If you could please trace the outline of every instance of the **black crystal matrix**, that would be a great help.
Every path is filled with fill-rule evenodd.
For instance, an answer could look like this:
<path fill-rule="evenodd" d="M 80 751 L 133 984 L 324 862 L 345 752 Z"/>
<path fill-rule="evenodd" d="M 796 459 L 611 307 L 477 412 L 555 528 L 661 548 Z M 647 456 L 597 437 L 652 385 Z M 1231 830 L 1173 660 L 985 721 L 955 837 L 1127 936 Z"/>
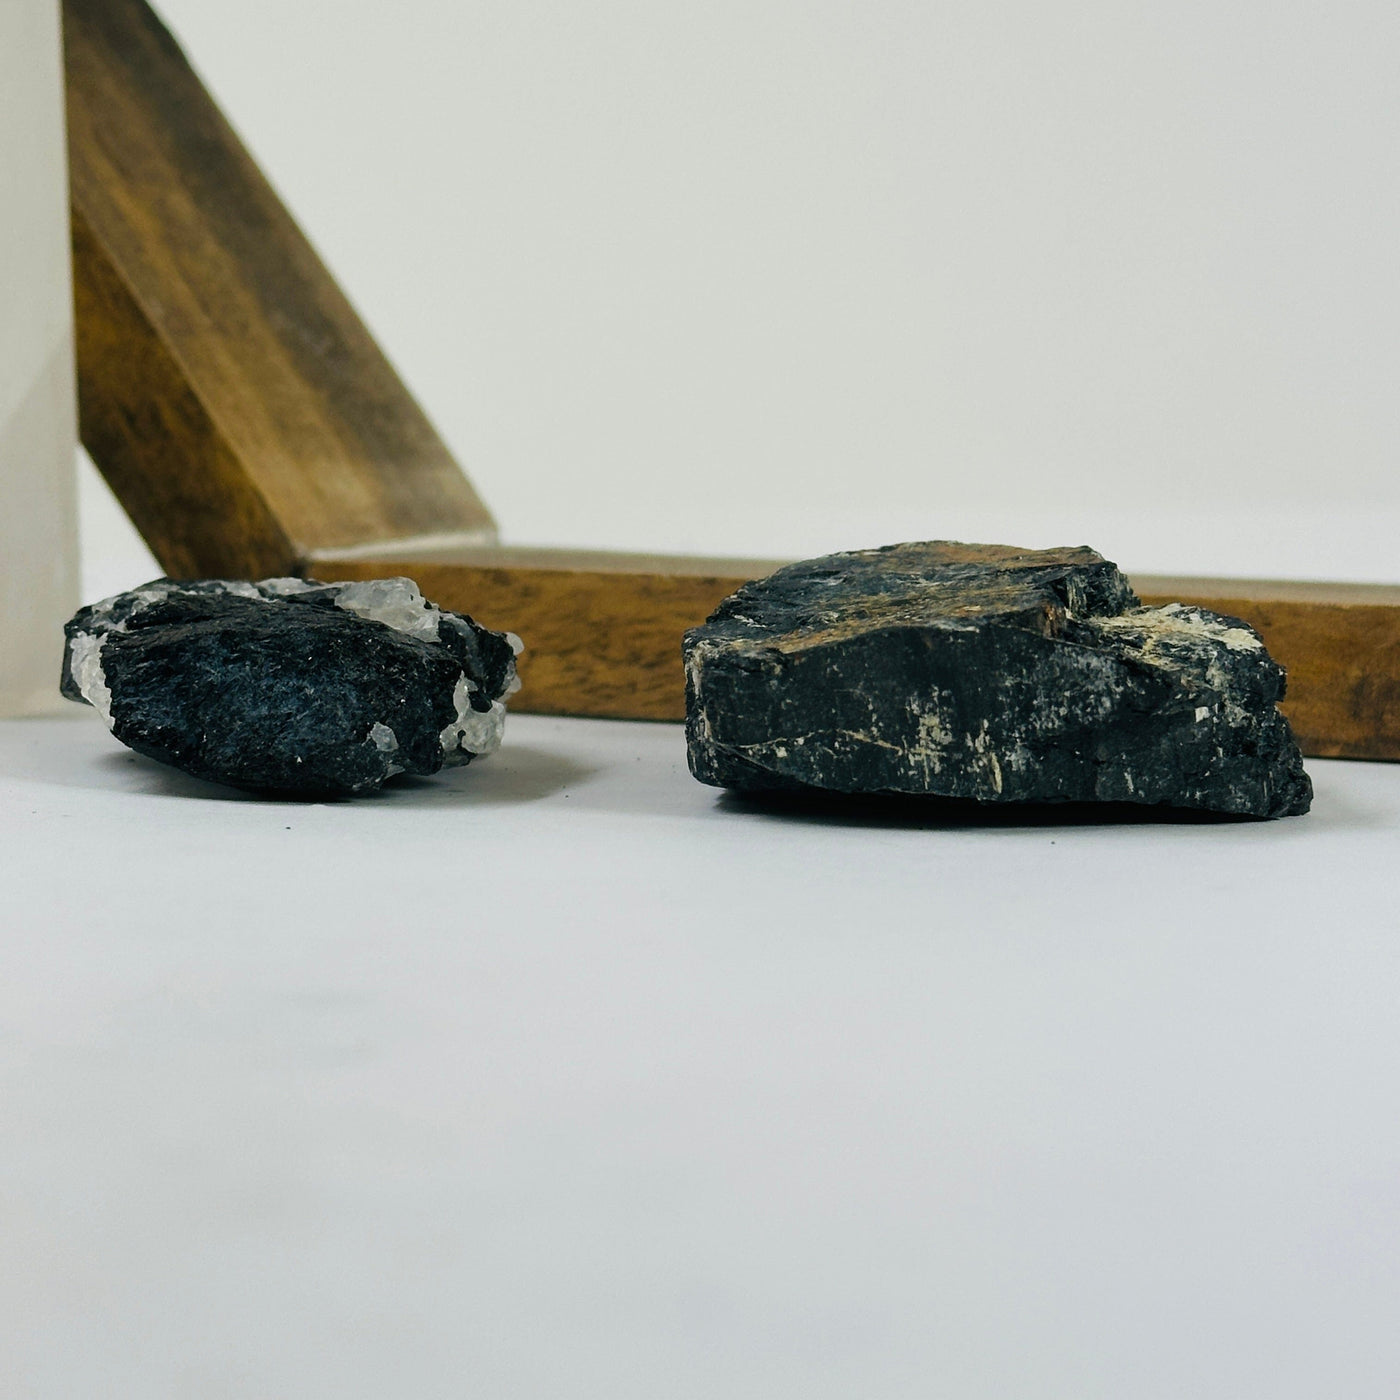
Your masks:
<path fill-rule="evenodd" d="M 80 610 L 67 625 L 62 687 L 65 696 L 94 704 L 117 738 L 133 749 L 198 777 L 270 794 L 333 796 L 373 791 L 397 773 L 426 775 L 495 750 L 501 741 L 505 699 L 518 687 L 513 660 L 519 641 L 427 603 L 410 579 L 324 585 L 301 580 L 175 582 L 163 579 Z"/>
<path fill-rule="evenodd" d="M 1247 623 L 1187 606 L 1143 608 L 1116 567 L 1088 548 L 1029 551 L 935 541 L 839 554 L 786 567 L 727 598 L 705 624 L 686 633 L 687 737 L 691 770 L 701 782 L 742 790 L 792 790 L 935 795 L 985 802 L 1127 801 L 1271 818 L 1308 811 L 1312 788 L 1287 722 L 1275 705 L 1284 692 L 1284 673 Z"/>

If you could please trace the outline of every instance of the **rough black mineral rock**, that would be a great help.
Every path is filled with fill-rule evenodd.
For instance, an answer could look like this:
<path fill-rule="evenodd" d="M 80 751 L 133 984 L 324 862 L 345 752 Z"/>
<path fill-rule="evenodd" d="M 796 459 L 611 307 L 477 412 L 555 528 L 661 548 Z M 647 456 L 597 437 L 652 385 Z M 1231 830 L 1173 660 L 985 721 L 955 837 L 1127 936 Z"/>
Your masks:
<path fill-rule="evenodd" d="M 501 741 L 506 699 L 517 688 L 514 661 L 518 640 L 426 603 L 415 584 L 405 578 L 329 585 L 289 578 L 259 582 L 160 580 L 80 610 L 68 624 L 61 689 L 66 696 L 94 704 L 117 738 L 133 749 L 199 777 L 265 793 L 328 797 L 372 791 L 398 773 L 425 775 L 494 751 Z"/>
<path fill-rule="evenodd" d="M 684 638 L 689 762 L 699 781 L 735 789 L 936 795 L 984 802 L 1129 802 L 1274 818 L 1308 811 L 1312 789 L 1290 729 L 1275 703 L 1284 693 L 1284 673 L 1247 623 L 1188 606 L 1142 608 L 1119 569 L 1088 548 L 1028 551 L 935 541 L 839 554 L 789 566 L 738 591 Z"/>

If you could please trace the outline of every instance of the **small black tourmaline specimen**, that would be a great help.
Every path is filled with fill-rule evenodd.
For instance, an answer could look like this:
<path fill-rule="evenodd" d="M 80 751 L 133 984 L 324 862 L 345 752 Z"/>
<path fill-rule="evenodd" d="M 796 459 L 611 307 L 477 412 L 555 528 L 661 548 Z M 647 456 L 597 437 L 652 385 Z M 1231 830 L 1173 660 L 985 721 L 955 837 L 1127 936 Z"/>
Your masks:
<path fill-rule="evenodd" d="M 62 693 L 95 705 L 117 738 L 133 749 L 198 777 L 272 795 L 331 796 L 370 792 L 398 773 L 425 775 L 493 751 L 500 743 L 507 697 L 518 687 L 513 659 L 519 641 L 429 604 L 407 578 L 325 585 L 301 580 L 175 582 L 163 579 L 80 610 L 67 625 Z"/>
<path fill-rule="evenodd" d="M 1116 567 L 1088 548 L 1032 551 L 935 541 L 846 553 L 788 566 L 739 590 L 684 639 L 689 762 L 701 782 L 737 789 L 934 795 L 988 803 L 1099 801 L 1167 805 L 1263 818 L 1307 812 L 1312 788 L 1287 722 L 1275 706 L 1284 691 L 1284 674 L 1247 623 L 1191 607 L 1144 608 Z"/>

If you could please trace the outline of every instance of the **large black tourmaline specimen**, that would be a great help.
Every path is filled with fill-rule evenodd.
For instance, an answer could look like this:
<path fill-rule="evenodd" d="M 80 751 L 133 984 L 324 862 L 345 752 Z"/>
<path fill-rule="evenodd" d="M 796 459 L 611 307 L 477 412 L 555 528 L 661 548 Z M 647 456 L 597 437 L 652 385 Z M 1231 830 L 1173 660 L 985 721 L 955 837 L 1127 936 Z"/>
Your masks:
<path fill-rule="evenodd" d="M 1287 722 L 1277 709 L 1285 674 L 1247 623 L 1188 606 L 1142 608 L 1119 569 L 1088 548 L 1030 551 L 935 541 L 840 554 L 789 566 L 745 586 L 684 638 L 689 766 L 701 782 L 737 789 L 933 795 L 987 803 L 1092 801 L 1153 804 L 1262 817 L 1304 813 L 1312 788 Z"/>
<path fill-rule="evenodd" d="M 67 625 L 62 690 L 69 698 L 93 703 L 118 739 L 136 751 L 202 778 L 272 795 L 335 796 L 373 791 L 397 773 L 428 775 L 499 747 L 507 698 L 517 687 L 514 662 L 517 640 L 430 605 L 407 578 L 327 585 L 295 579 L 179 583 L 163 579 L 80 610 Z"/>

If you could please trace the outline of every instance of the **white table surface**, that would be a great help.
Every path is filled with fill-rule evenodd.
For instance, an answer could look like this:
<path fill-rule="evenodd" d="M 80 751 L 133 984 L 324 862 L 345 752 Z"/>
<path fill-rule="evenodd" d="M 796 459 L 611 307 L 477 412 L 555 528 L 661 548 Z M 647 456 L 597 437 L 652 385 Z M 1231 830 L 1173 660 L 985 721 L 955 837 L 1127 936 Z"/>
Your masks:
<path fill-rule="evenodd" d="M 352 803 L 301 806 L 239 798 L 135 758 L 77 708 L 70 719 L 0 723 L 4 925 L 0 960 L 0 1395 L 22 1397 L 336 1397 L 958 1397 L 1348 1397 L 1400 1394 L 1400 767 L 1314 762 L 1314 813 L 1273 824 L 944 825 L 751 811 L 688 778 L 679 727 L 512 717 L 503 753 L 468 770 Z"/>

